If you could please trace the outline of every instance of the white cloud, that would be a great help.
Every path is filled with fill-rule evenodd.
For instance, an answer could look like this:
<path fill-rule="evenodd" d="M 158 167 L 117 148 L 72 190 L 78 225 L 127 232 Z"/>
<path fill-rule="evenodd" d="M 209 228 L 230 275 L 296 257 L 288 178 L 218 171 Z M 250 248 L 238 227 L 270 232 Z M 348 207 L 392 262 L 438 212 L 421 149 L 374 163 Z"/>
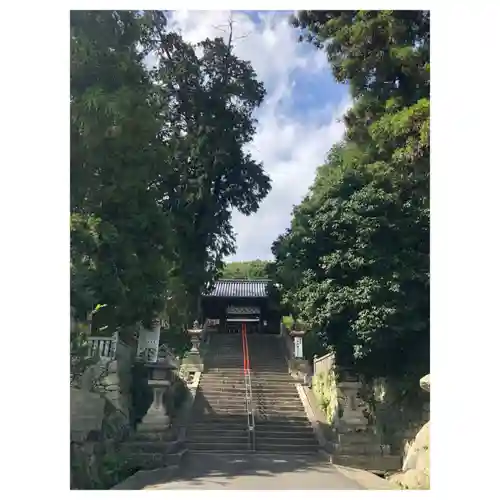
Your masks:
<path fill-rule="evenodd" d="M 232 12 L 235 55 L 251 62 L 259 78 L 263 81 L 267 91 L 266 99 L 256 115 L 259 121 L 255 138 L 249 149 L 256 160 L 263 162 L 266 171 L 272 179 L 272 189 L 257 213 L 247 217 L 237 213 L 233 213 L 233 225 L 237 234 L 237 253 L 228 260 L 266 259 L 271 257 L 270 247 L 275 238 L 286 229 L 290 222 L 290 215 L 293 205 L 299 204 L 314 179 L 316 169 L 324 160 L 333 143 L 341 139 L 344 132 L 344 125 L 338 121 L 349 105 L 347 101 L 338 104 L 336 108 L 328 101 L 320 116 L 309 116 L 300 119 L 285 110 L 293 107 L 284 104 L 293 104 L 294 72 L 304 71 L 310 74 L 329 71 L 325 55 L 297 42 L 297 33 L 288 25 L 288 14 L 268 12 L 259 13 L 260 23 L 255 23 L 246 13 Z M 175 11 L 170 14 L 170 28 L 179 30 L 187 41 L 194 42 L 217 36 L 227 36 L 230 11 Z M 324 116 L 330 117 L 325 121 Z"/>

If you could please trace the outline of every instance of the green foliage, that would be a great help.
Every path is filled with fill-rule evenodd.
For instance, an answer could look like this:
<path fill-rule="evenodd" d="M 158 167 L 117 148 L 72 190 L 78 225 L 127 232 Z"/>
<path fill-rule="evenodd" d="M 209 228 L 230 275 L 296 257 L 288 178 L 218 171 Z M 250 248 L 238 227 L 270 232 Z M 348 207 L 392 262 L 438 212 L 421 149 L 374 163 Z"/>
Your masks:
<path fill-rule="evenodd" d="M 327 419 L 328 423 L 333 424 L 335 420 L 341 416 L 341 409 L 339 405 L 339 396 L 337 392 L 336 381 L 333 373 L 329 372 L 330 373 L 323 373 L 313 376 L 312 388 L 319 405 Z"/>
<path fill-rule="evenodd" d="M 270 188 L 270 182 L 261 165 L 243 151 L 255 132 L 253 113 L 263 100 L 265 92 L 250 64 L 233 56 L 231 38 L 227 44 L 221 38 L 206 40 L 195 46 L 184 41 L 180 35 L 168 31 L 166 15 L 160 11 L 72 11 L 71 17 L 71 304 L 81 318 L 99 301 L 108 304 L 120 334 L 131 335 L 140 323 L 146 323 L 156 316 L 167 316 L 177 325 L 183 325 L 196 314 L 198 294 L 218 275 L 224 258 L 234 250 L 234 236 L 230 221 L 231 210 L 236 209 L 246 214 L 254 213 Z M 154 59 L 158 62 L 154 69 L 146 67 L 144 61 Z"/>
<path fill-rule="evenodd" d="M 101 484 L 95 489 L 109 489 L 128 478 L 140 469 L 136 466 L 132 465 L 130 460 L 129 460 L 123 455 L 116 451 L 113 453 L 109 453 L 104 456 L 101 463 Z"/>
<path fill-rule="evenodd" d="M 191 347 L 191 342 L 187 333 L 187 329 L 173 325 L 166 328 L 162 328 L 160 332 L 160 344 L 166 343 L 179 358 L 181 358 Z"/>
<path fill-rule="evenodd" d="M 282 323 L 290 330 L 292 327 L 295 321 L 292 316 L 283 316 L 282 319 Z"/>
<path fill-rule="evenodd" d="M 355 363 L 360 371 L 367 376 L 427 373 L 429 362 L 429 106 L 429 13 L 417 11 L 300 11 L 292 23 L 301 30 L 301 37 L 326 50 L 334 75 L 338 81 L 349 83 L 355 103 L 345 117 L 346 133 L 344 142 L 333 147 L 325 164 L 319 167 L 315 181 L 304 201 L 294 211 L 291 227 L 274 242 L 272 250 L 276 260 L 271 266 L 271 275 L 281 287 L 283 304 L 307 322 L 322 344 L 334 346 L 341 364 Z"/>
<path fill-rule="evenodd" d="M 222 278 L 227 279 L 259 279 L 268 278 L 268 271 L 267 269 L 269 262 L 261 260 L 255 260 L 251 261 L 226 263 L 222 271 Z"/>

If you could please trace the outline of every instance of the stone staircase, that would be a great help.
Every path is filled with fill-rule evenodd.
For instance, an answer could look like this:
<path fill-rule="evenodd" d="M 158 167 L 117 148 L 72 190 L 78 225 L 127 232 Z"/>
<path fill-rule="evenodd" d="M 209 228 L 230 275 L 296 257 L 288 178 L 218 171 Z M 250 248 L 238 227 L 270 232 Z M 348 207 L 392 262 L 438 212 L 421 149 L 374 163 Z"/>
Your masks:
<path fill-rule="evenodd" d="M 291 454 L 295 455 L 314 454 L 318 453 L 318 443 L 299 396 L 294 381 L 288 371 L 288 367 L 284 357 L 282 339 L 276 335 L 267 335 L 263 336 L 249 335 L 248 339 L 252 380 L 253 399 L 256 419 L 256 449 L 261 452 Z"/>
<path fill-rule="evenodd" d="M 191 419 L 187 433 L 187 445 L 190 452 L 205 452 L 238 453 L 249 451 L 248 421 L 245 406 L 245 388 L 243 372 L 243 360 L 241 336 L 234 334 L 214 334 L 211 339 L 210 348 L 205 360 L 205 372 L 202 376 L 192 411 Z"/>
<path fill-rule="evenodd" d="M 174 433 L 170 431 L 160 430 L 156 431 L 152 430 L 138 430 L 131 435 L 127 441 L 121 444 L 121 452 L 127 459 L 128 466 L 132 470 L 149 470 L 179 465 L 183 457 L 186 450 L 183 440 L 176 437 Z"/>
<path fill-rule="evenodd" d="M 187 441 L 190 452 L 248 453 L 250 449 L 247 417 L 245 409 L 245 389 L 242 365 L 242 356 L 241 335 L 219 334 L 212 337 L 210 352 L 206 360 L 206 369 L 201 381 L 193 408 L 193 414 L 187 436 Z M 284 359 L 281 342 L 277 336 L 249 335 L 248 339 L 252 380 L 252 387 L 256 429 L 256 453 L 300 454 L 317 454 L 318 444 Z"/>

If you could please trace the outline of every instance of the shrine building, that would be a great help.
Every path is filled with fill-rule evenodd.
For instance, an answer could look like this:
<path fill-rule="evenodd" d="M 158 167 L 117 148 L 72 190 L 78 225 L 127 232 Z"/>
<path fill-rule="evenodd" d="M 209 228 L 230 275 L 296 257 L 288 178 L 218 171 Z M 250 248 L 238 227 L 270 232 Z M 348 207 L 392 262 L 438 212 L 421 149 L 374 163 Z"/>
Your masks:
<path fill-rule="evenodd" d="M 222 333 L 241 333 L 242 324 L 246 323 L 247 333 L 277 333 L 270 328 L 274 321 L 273 309 L 270 304 L 269 289 L 271 281 L 267 279 L 221 279 L 216 282 L 212 290 L 201 296 L 201 304 L 203 320 L 210 319 L 213 324 L 219 324 L 218 330 Z"/>

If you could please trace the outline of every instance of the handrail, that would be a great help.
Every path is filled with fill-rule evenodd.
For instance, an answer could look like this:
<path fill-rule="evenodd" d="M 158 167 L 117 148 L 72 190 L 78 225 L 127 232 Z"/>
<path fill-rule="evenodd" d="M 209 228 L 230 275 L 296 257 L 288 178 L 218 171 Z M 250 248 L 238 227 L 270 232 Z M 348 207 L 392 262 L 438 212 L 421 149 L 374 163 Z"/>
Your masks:
<path fill-rule="evenodd" d="M 250 359 L 249 356 L 248 341 L 246 331 L 246 324 L 242 322 L 242 337 L 243 359 L 243 365 L 245 389 L 245 404 L 247 416 L 247 423 L 249 435 L 249 446 L 252 451 L 255 451 L 255 421 L 253 405 L 253 401 L 251 377 Z"/>

